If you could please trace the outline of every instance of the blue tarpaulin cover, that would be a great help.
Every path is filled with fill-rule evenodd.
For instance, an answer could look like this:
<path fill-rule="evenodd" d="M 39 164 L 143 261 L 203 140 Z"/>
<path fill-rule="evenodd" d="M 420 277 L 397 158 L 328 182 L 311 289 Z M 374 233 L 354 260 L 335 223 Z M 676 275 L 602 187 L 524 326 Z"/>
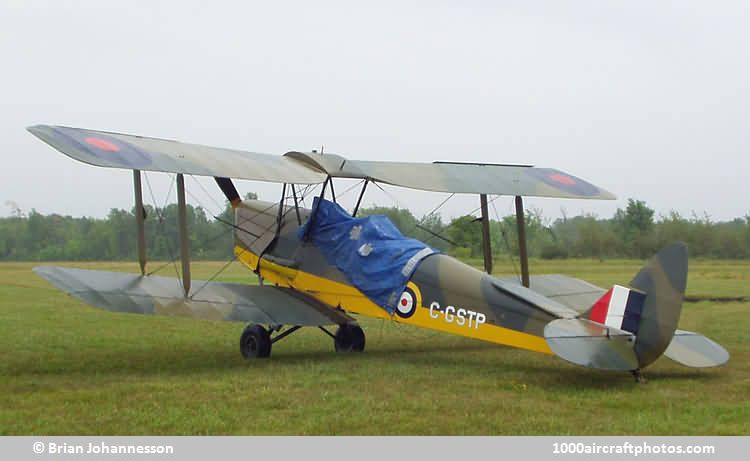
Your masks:
<path fill-rule="evenodd" d="M 353 218 L 340 206 L 332 202 L 316 197 L 313 204 L 313 217 L 298 230 L 298 237 L 303 238 L 306 234 L 311 242 L 323 253 L 329 264 L 334 265 L 347 276 L 350 282 L 376 304 L 393 314 L 407 283 L 420 261 L 436 251 L 419 240 L 404 237 L 386 216 L 377 215 L 361 218 Z"/>

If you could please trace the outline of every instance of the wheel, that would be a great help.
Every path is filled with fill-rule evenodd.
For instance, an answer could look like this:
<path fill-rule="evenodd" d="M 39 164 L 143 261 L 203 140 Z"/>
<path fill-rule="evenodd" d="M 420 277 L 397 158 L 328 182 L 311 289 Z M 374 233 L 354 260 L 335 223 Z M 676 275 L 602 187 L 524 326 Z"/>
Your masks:
<path fill-rule="evenodd" d="M 248 325 L 242 333 L 240 340 L 240 350 L 243 356 L 248 359 L 253 358 L 265 358 L 270 356 L 271 350 L 271 340 L 269 332 L 262 325 Z"/>
<path fill-rule="evenodd" d="M 338 352 L 363 352 L 365 345 L 365 335 L 362 329 L 358 325 L 352 324 L 344 324 L 339 326 L 334 339 L 335 350 Z"/>

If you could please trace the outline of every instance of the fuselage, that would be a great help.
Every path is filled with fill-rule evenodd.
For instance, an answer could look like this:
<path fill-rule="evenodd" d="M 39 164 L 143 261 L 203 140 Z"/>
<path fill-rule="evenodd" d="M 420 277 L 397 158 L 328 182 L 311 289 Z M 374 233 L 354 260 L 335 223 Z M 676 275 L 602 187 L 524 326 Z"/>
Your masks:
<path fill-rule="evenodd" d="M 434 254 L 423 259 L 414 271 L 393 314 L 376 304 L 350 283 L 345 274 L 329 263 L 318 249 L 310 242 L 298 237 L 298 228 L 309 218 L 311 210 L 303 208 L 286 207 L 282 210 L 280 226 L 278 204 L 246 199 L 236 210 L 235 253 L 240 261 L 260 276 L 265 282 L 292 288 L 313 297 L 332 308 L 376 318 L 388 319 L 397 322 L 545 353 L 552 353 L 543 337 L 544 326 L 552 320 L 575 315 L 575 313 L 520 285 L 496 278 L 444 254 Z"/>

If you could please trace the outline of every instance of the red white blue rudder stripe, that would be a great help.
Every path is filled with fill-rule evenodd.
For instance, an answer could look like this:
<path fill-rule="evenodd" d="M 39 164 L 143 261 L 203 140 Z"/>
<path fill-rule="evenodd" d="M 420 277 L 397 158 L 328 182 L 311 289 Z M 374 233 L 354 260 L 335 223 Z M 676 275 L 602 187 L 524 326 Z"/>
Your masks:
<path fill-rule="evenodd" d="M 592 307 L 588 313 L 588 319 L 592 321 L 635 334 L 637 334 L 640 324 L 641 315 L 646 297 L 644 293 L 618 285 L 613 285 Z"/>

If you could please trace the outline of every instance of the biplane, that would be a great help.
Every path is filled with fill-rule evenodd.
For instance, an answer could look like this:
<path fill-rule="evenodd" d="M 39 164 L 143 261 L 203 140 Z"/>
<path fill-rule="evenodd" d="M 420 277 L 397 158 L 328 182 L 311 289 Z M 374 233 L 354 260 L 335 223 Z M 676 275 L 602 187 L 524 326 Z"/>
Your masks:
<path fill-rule="evenodd" d="M 721 345 L 697 333 L 677 329 L 687 281 L 687 247 L 677 243 L 658 252 L 628 284 L 604 289 L 578 279 L 561 275 L 529 275 L 523 201 L 526 196 L 578 199 L 615 199 L 611 193 L 582 179 L 555 169 L 518 165 L 445 162 L 419 163 L 351 160 L 338 155 L 313 152 L 289 152 L 281 156 L 204 146 L 162 139 L 59 126 L 39 125 L 27 128 L 32 134 L 71 158 L 96 166 L 133 170 L 139 275 L 56 267 L 36 267 L 35 272 L 69 294 L 93 306 L 116 312 L 170 315 L 248 323 L 240 338 L 240 353 L 247 358 L 269 357 L 273 345 L 303 327 L 317 327 L 332 337 L 336 352 L 363 352 L 366 336 L 353 315 L 373 317 L 556 356 L 575 364 L 599 369 L 629 371 L 640 381 L 640 371 L 663 355 L 687 367 L 710 367 L 724 364 L 730 356 Z M 368 184 L 383 184 L 428 191 L 477 195 L 480 203 L 485 272 L 470 266 L 415 239 L 406 237 L 384 216 L 356 217 Z M 260 281 L 259 285 L 191 280 L 184 175 L 211 176 L 234 209 L 234 254 Z M 141 171 L 176 173 L 182 274 L 177 279 L 147 274 Z M 522 277 L 494 277 L 492 271 L 487 195 L 514 196 Z M 279 202 L 242 199 L 231 179 L 266 181 L 282 185 Z M 344 178 L 361 180 L 361 189 L 351 214 L 337 203 L 333 181 Z M 301 188 L 313 186 L 320 191 L 308 208 L 301 201 Z"/>

